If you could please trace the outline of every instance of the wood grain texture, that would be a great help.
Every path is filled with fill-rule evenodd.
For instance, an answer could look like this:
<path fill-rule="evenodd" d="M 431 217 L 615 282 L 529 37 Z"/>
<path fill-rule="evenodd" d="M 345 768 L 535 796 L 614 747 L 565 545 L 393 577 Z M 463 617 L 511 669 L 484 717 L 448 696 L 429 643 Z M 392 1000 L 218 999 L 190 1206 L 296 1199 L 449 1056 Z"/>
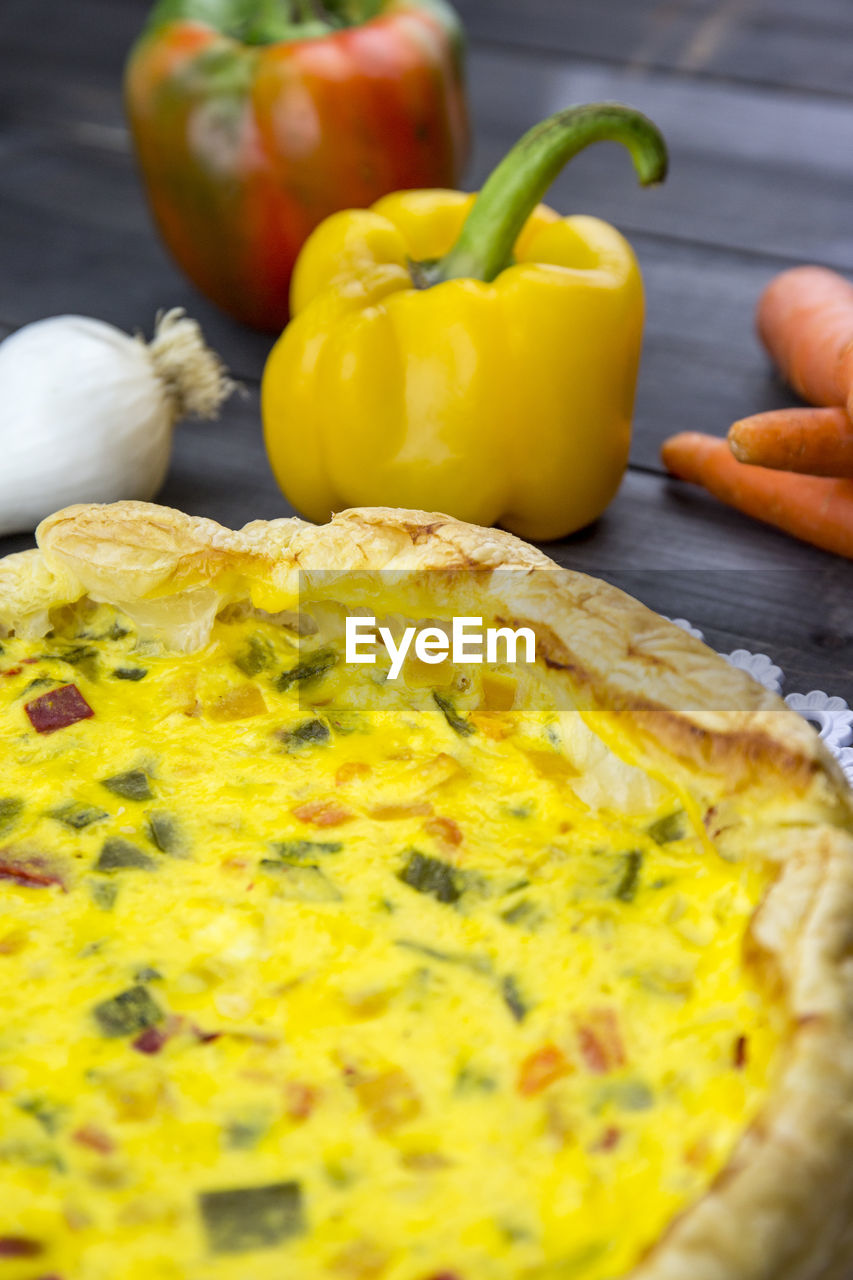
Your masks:
<path fill-rule="evenodd" d="M 853 151 L 853 116 L 847 104 L 823 99 L 810 100 L 781 93 L 562 59 L 545 60 L 517 51 L 488 50 L 473 58 L 475 116 L 480 124 L 472 177 L 478 183 L 521 131 L 552 112 L 576 102 L 617 100 L 641 109 L 657 123 L 666 138 L 671 155 L 670 173 L 663 187 L 651 191 L 638 188 L 626 154 L 614 144 L 591 147 L 572 161 L 550 189 L 549 201 L 562 212 L 594 212 L 627 230 L 759 255 L 768 254 L 799 261 L 816 259 L 841 269 L 853 269 L 853 223 L 847 215 L 850 181 L 849 156 Z"/>
<path fill-rule="evenodd" d="M 846 104 L 638 71 L 624 66 L 598 65 L 564 59 L 544 60 L 523 52 L 473 49 L 470 61 L 473 111 L 478 142 L 467 185 L 477 185 L 523 130 L 545 115 L 572 102 L 611 99 L 629 102 L 650 114 L 667 136 L 672 158 L 669 181 L 657 192 L 640 191 L 625 156 L 614 146 L 597 146 L 574 160 L 552 188 L 551 202 L 564 211 L 593 211 L 627 229 L 801 260 L 815 258 L 842 269 L 853 269 L 853 225 L 847 214 L 849 175 L 847 159 L 853 149 L 853 119 Z M 79 198 L 69 188 L 69 171 L 88 188 L 90 171 L 104 170 L 94 178 L 88 214 L 129 232 L 151 227 L 136 176 L 121 108 L 120 81 L 124 44 L 94 80 L 76 70 L 71 80 L 58 76 L 35 42 L 25 58 L 0 40 L 0 117 L 8 122 L 0 146 L 3 164 L 0 202 L 25 207 L 40 194 L 48 205 L 51 193 L 71 198 L 70 216 L 82 217 Z M 125 198 L 114 199 L 119 181 Z"/>
<path fill-rule="evenodd" d="M 629 65 L 636 69 L 668 70 L 708 78 L 771 86 L 818 95 L 852 96 L 848 42 L 853 36 L 853 8 L 844 0 L 652 0 L 648 4 L 630 0 L 572 0 L 571 7 L 551 0 L 525 0 L 523 17 L 520 21 L 518 0 L 455 0 L 475 44 L 505 44 L 516 50 L 529 49 L 545 56 L 581 57 Z"/>

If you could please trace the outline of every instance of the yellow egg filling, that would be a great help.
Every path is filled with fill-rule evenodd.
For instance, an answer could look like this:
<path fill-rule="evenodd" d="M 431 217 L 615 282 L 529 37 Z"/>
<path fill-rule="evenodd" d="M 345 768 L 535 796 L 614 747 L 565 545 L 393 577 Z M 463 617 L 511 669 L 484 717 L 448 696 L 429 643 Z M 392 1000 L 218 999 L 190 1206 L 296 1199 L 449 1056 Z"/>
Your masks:
<path fill-rule="evenodd" d="M 411 662 L 396 683 L 379 667 L 348 668 L 337 649 L 255 615 L 223 617 L 199 654 L 169 654 L 107 605 L 65 610 L 46 640 L 5 639 L 0 670 L 0 1280 L 281 1280 L 363 1280 L 605 1280 L 625 1273 L 721 1170 L 773 1081 L 785 1033 L 783 1013 L 744 960 L 745 932 L 774 872 L 756 859 L 719 855 L 687 796 L 620 759 L 575 713 L 553 705 L 543 673 L 531 672 L 523 691 L 510 668 L 444 672 Z"/>

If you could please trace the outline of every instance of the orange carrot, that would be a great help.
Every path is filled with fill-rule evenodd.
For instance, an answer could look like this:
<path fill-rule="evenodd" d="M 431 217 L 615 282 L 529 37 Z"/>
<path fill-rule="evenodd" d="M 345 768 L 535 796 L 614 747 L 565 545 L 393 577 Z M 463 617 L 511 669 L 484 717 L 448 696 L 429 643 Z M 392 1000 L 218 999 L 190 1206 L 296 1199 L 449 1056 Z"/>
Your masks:
<path fill-rule="evenodd" d="M 853 419 L 853 285 L 832 270 L 814 266 L 802 266 L 783 272 L 772 281 L 760 298 L 756 318 L 759 336 L 785 379 L 803 398 L 817 405 L 845 405 Z"/>
<path fill-rule="evenodd" d="M 736 460 L 724 439 L 686 431 L 670 438 L 662 446 L 662 461 L 675 476 L 701 486 L 725 503 L 825 550 L 853 559 L 853 481 L 800 475 L 747 465 Z"/>
<path fill-rule="evenodd" d="M 853 425 L 844 407 L 827 408 L 794 408 L 761 413 L 736 421 L 729 430 L 728 441 L 734 455 L 740 462 L 816 476 L 853 477 Z"/>

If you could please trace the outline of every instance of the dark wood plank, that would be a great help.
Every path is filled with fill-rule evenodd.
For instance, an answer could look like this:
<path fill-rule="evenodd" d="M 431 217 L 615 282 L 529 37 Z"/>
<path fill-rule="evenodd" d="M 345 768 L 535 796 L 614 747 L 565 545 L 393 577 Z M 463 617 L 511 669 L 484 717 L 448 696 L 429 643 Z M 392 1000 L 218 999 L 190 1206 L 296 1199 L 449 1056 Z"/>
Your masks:
<path fill-rule="evenodd" d="M 157 311 L 179 305 L 199 320 L 209 341 L 242 377 L 259 377 L 273 338 L 237 325 L 200 295 L 167 257 L 152 227 L 132 163 L 123 129 L 115 131 L 119 144 L 109 135 L 67 122 L 48 131 L 17 129 L 0 143 L 0 242 L 15 246 L 15 252 L 4 254 L 0 285 L 0 319 L 17 326 L 48 315 L 70 313 L 96 316 L 129 331 L 150 331 Z"/>
<path fill-rule="evenodd" d="M 755 335 L 753 320 L 757 298 L 783 263 L 753 256 L 638 237 L 635 242 L 644 275 L 647 298 L 645 345 L 636 399 L 632 461 L 639 466 L 660 470 L 659 449 L 664 437 L 680 430 L 697 430 L 723 436 L 733 421 L 748 414 L 797 403 L 795 396 L 779 381 Z"/>
<path fill-rule="evenodd" d="M 849 217 L 849 155 L 853 149 L 853 116 L 845 103 L 634 71 L 626 67 L 576 63 L 568 59 L 543 60 L 521 52 L 477 51 L 472 61 L 472 94 L 478 131 L 472 178 L 478 183 L 522 131 L 537 120 L 572 102 L 618 100 L 640 108 L 654 119 L 666 137 L 671 155 L 670 175 L 661 190 L 645 191 L 636 186 L 626 154 L 614 145 L 593 146 L 572 161 L 553 186 L 548 200 L 562 211 L 596 213 L 632 233 L 639 232 L 800 261 L 818 259 L 841 269 L 853 270 L 853 225 Z"/>
<path fill-rule="evenodd" d="M 852 92 L 847 44 L 853 35 L 853 11 L 846 0 L 784 0 L 664 0 L 642 5 L 633 0 L 573 0 L 570 12 L 560 0 L 526 0 L 522 9 L 517 0 L 455 0 L 474 44 L 504 44 L 537 52 L 629 64 L 639 69 L 672 70 L 687 74 L 849 98 Z"/>
<path fill-rule="evenodd" d="M 656 3 L 638 4 L 630 0 L 573 0 L 570 11 L 558 0 L 525 0 L 523 6 L 516 0 L 455 0 L 455 6 L 462 17 L 473 45 L 504 44 L 516 49 L 530 49 L 539 52 L 625 63 L 640 57 L 647 50 L 678 47 L 707 7 L 706 0 L 660 0 Z"/>

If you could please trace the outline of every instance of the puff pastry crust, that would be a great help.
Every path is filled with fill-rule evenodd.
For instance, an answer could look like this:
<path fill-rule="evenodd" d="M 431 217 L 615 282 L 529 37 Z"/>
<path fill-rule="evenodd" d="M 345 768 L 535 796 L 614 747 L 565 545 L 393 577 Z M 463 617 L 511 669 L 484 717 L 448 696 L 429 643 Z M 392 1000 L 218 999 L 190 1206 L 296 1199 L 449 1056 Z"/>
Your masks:
<path fill-rule="evenodd" d="M 791 808 L 786 838 L 764 854 L 779 863 L 779 878 L 753 927 L 754 938 L 780 974 L 792 1030 L 787 1064 L 757 1123 L 744 1133 L 734 1157 L 706 1195 L 677 1220 L 632 1273 L 639 1280 L 804 1280 L 841 1277 L 853 1263 L 853 856 L 851 794 L 814 731 L 774 696 L 691 637 L 611 586 L 565 569 L 507 533 L 468 526 L 440 514 L 382 509 L 345 511 L 321 528 L 293 519 L 252 523 L 236 533 L 207 520 L 142 503 L 71 507 L 41 523 L 37 549 L 0 560 L 0 632 L 39 636 L 49 629 L 49 610 L 85 596 L 115 604 L 183 650 L 201 646 L 219 609 L 247 600 L 272 614 L 297 599 L 299 575 L 388 570 L 433 576 L 450 607 L 473 590 L 484 614 L 533 627 L 556 688 L 582 710 L 618 716 L 629 725 L 642 758 L 693 780 L 710 779 L 714 795 L 736 796 L 740 808 L 777 799 Z"/>

